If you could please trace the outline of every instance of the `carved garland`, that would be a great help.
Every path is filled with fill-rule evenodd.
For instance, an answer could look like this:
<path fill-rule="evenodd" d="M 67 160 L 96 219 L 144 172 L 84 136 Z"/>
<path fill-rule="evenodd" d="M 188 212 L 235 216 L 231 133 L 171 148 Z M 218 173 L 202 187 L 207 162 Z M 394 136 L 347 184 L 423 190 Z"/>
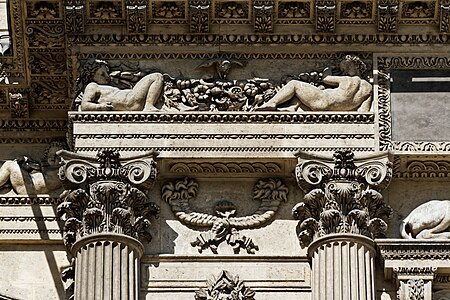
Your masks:
<path fill-rule="evenodd" d="M 255 184 L 253 194 L 253 199 L 261 202 L 259 207 L 251 216 L 235 217 L 237 207 L 231 202 L 227 200 L 221 200 L 216 203 L 215 208 L 216 216 L 205 213 L 194 211 L 190 206 L 189 201 L 197 196 L 198 184 L 194 179 L 189 178 L 185 178 L 174 182 L 169 182 L 162 187 L 162 199 L 170 205 L 173 212 L 179 221 L 184 224 L 196 228 L 211 228 L 208 232 L 202 233 L 190 244 L 194 247 L 197 247 L 200 253 L 209 248 L 213 253 L 217 254 L 218 246 L 225 241 L 232 247 L 235 253 L 239 253 L 241 249 L 245 249 L 249 254 L 254 254 L 259 247 L 255 245 L 251 238 L 241 235 L 238 230 L 259 228 L 272 221 L 279 206 L 282 201 L 287 202 L 287 197 L 288 189 L 281 180 L 277 179 L 260 180 Z"/>

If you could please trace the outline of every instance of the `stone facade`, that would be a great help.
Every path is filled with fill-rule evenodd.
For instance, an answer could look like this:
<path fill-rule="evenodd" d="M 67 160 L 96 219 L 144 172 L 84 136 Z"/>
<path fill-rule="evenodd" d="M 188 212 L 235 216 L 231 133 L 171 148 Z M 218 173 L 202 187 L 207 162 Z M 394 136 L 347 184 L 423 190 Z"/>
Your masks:
<path fill-rule="evenodd" d="M 0 36 L 9 31 L 10 48 L 0 52 L 0 267 L 0 299 L 193 299 L 202 300 L 343 299 L 417 300 L 450 299 L 450 212 L 450 171 L 449 80 L 450 2 L 446 0 L 385 0 L 369 1 L 337 0 L 276 0 L 272 1 L 182 0 L 168 1 L 128 0 L 9 0 L 0 2 L 0 17 L 6 11 L 10 19 L 0 18 Z"/>

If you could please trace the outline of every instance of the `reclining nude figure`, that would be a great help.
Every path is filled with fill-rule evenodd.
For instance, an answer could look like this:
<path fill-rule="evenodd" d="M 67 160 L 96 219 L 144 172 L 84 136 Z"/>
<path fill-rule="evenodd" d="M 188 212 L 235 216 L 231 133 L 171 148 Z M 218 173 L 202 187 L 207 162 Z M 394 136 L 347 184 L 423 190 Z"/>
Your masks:
<path fill-rule="evenodd" d="M 339 76 L 334 76 L 330 75 L 323 78 L 323 82 L 331 88 L 318 87 L 303 81 L 295 80 L 291 80 L 276 93 L 274 97 L 260 106 L 255 108 L 255 110 L 275 110 L 278 105 L 288 101 L 295 96 L 299 101 L 297 110 L 302 110 L 301 105 L 305 106 L 313 111 L 357 111 L 366 112 L 370 111 L 371 101 L 372 85 L 362 77 L 367 69 L 366 65 L 356 56 L 347 55 L 339 64 L 338 66 L 343 75 Z"/>
<path fill-rule="evenodd" d="M 106 61 L 96 60 L 86 64 L 81 75 L 82 80 L 87 83 L 81 101 L 80 110 L 85 111 L 106 111 L 110 110 L 119 111 L 152 111 L 159 110 L 154 106 L 160 97 L 163 87 L 163 75 L 159 73 L 152 73 L 147 75 L 140 79 L 132 89 L 121 89 L 111 85 L 111 79 Z"/>
<path fill-rule="evenodd" d="M 450 200 L 431 200 L 417 207 L 404 219 L 400 225 L 401 236 L 406 239 L 450 239 Z"/>

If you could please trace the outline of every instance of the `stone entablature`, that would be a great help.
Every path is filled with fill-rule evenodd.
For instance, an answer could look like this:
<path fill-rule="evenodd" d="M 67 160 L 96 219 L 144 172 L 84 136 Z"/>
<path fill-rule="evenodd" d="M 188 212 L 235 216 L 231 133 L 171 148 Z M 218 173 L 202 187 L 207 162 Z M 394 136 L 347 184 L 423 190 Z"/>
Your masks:
<path fill-rule="evenodd" d="M 293 159 L 293 153 L 298 151 L 325 152 L 333 152 L 338 149 L 351 149 L 356 152 L 375 152 L 374 122 L 372 113 L 310 113 L 302 114 L 277 112 L 247 113 L 183 113 L 173 114 L 169 113 L 71 112 L 69 117 L 73 126 L 74 149 L 78 152 L 93 153 L 104 147 L 132 153 L 153 150 L 159 152 L 159 158 L 175 158 L 192 157 L 213 159 L 218 158 L 244 158 Z"/>

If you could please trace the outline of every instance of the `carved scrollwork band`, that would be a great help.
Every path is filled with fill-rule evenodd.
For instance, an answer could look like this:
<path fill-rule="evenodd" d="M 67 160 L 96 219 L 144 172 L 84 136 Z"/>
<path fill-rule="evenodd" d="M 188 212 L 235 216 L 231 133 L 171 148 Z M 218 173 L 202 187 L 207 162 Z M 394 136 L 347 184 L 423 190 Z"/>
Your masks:
<path fill-rule="evenodd" d="M 306 248 L 314 239 L 333 233 L 347 233 L 360 234 L 372 238 L 383 235 L 387 227 L 386 220 L 391 214 L 391 208 L 383 203 L 383 198 L 379 191 L 387 187 L 392 177 L 392 165 L 389 160 L 387 153 L 358 161 L 354 158 L 354 154 L 350 151 L 336 151 L 333 157 L 334 162 L 324 157 L 318 157 L 314 158 L 308 155 L 299 153 L 299 163 L 296 168 L 295 175 L 299 186 L 306 193 L 303 202 L 297 204 L 293 209 L 294 218 L 298 219 L 300 228 L 299 238 L 302 246 Z"/>
<path fill-rule="evenodd" d="M 239 174 L 262 173 L 281 173 L 281 168 L 279 164 L 273 163 L 176 163 L 171 165 L 169 171 L 173 173 L 183 174 L 187 174 L 192 173 L 199 174 L 204 173 L 209 175 L 218 174 L 222 174 L 231 173 L 235 175 Z"/>

